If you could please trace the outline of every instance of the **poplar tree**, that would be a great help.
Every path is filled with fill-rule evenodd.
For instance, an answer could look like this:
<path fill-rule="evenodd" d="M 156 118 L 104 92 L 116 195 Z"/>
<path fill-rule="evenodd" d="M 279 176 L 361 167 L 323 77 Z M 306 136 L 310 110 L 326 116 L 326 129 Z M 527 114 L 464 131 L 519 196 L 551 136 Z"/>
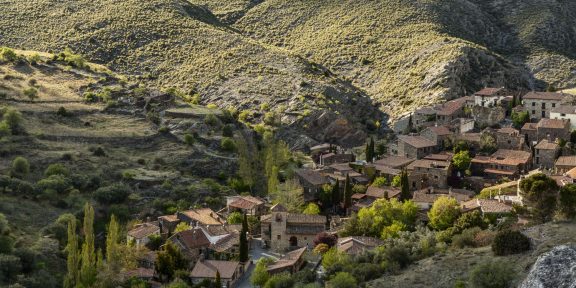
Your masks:
<path fill-rule="evenodd" d="M 277 190 L 279 184 L 278 177 L 279 170 L 277 166 L 273 166 L 270 174 L 268 177 L 268 193 L 269 195 L 274 194 Z"/>
<path fill-rule="evenodd" d="M 64 288 L 72 288 L 76 287 L 79 282 L 79 272 L 78 268 L 79 264 L 78 239 L 76 231 L 76 219 L 71 219 L 68 223 L 68 239 L 67 244 L 65 249 L 67 253 L 67 274 L 64 280 Z"/>
<path fill-rule="evenodd" d="M 370 140 L 369 148 L 370 152 L 370 155 L 371 157 L 369 162 L 373 162 L 374 158 L 376 157 L 375 150 L 375 143 L 373 137 L 371 137 Z"/>
<path fill-rule="evenodd" d="M 350 207 L 352 207 L 351 206 L 352 186 L 350 182 L 350 179 L 348 174 L 346 177 L 344 189 L 344 208 L 346 209 Z"/>
<path fill-rule="evenodd" d="M 121 262 L 122 257 L 119 245 L 119 225 L 114 215 L 112 215 L 108 228 L 108 232 L 106 240 L 106 263 L 109 269 L 116 272 L 119 272 L 121 268 Z"/>
<path fill-rule="evenodd" d="M 222 286 L 221 280 L 221 276 L 219 270 L 217 270 L 216 273 L 215 287 L 217 288 L 221 288 Z"/>
<path fill-rule="evenodd" d="M 94 215 L 94 210 L 92 206 L 86 203 L 84 209 L 84 219 L 83 226 L 84 238 L 84 242 L 82 246 L 81 258 L 80 277 L 80 281 L 84 287 L 92 287 L 96 280 L 97 269 L 96 271 L 96 258 L 94 242 L 94 233 L 93 229 Z"/>

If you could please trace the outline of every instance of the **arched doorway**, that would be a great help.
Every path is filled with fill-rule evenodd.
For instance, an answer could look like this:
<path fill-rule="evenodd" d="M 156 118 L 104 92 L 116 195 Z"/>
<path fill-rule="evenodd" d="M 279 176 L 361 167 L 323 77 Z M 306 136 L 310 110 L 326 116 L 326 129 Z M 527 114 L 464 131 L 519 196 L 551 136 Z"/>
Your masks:
<path fill-rule="evenodd" d="M 298 241 L 297 237 L 293 236 L 289 239 L 290 246 L 294 247 L 298 246 Z"/>

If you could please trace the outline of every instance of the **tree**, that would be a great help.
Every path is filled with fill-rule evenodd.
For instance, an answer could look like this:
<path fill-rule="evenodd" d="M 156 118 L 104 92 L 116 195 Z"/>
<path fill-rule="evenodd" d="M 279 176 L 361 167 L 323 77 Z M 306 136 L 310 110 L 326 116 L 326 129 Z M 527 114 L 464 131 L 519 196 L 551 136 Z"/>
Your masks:
<path fill-rule="evenodd" d="M 470 167 L 471 159 L 471 158 L 468 151 L 461 151 L 457 153 L 453 157 L 452 161 L 455 168 L 460 171 L 464 171 Z"/>
<path fill-rule="evenodd" d="M 80 281 L 84 287 L 90 287 L 95 284 L 97 271 L 96 268 L 96 262 L 97 260 L 95 250 L 93 225 L 94 221 L 94 209 L 90 204 L 86 203 L 84 207 L 84 217 L 83 226 L 84 242 L 82 246 L 81 253 L 81 261 L 80 272 L 79 276 Z"/>
<path fill-rule="evenodd" d="M 338 238 L 336 234 L 330 234 L 326 232 L 320 232 L 320 233 L 316 235 L 315 239 L 313 240 L 314 246 L 318 246 L 320 244 L 325 244 L 330 248 L 334 247 L 337 243 L 338 242 Z"/>
<path fill-rule="evenodd" d="M 497 147 L 495 138 L 491 135 L 487 133 L 483 133 L 481 136 L 480 143 L 480 148 L 482 152 L 488 153 L 492 153 L 496 151 Z"/>
<path fill-rule="evenodd" d="M 270 276 L 267 270 L 267 264 L 271 261 L 267 258 L 260 258 L 257 263 L 253 271 L 250 279 L 251 283 L 255 286 L 260 287 L 264 286 L 267 281 L 269 280 Z"/>
<path fill-rule="evenodd" d="M 559 188 L 555 180 L 541 173 L 538 173 L 524 179 L 520 183 L 521 194 L 528 203 L 529 208 L 534 218 L 540 221 L 545 222 L 551 219 L 556 206 L 556 201 L 559 190 Z"/>
<path fill-rule="evenodd" d="M 274 194 L 278 188 L 279 182 L 278 177 L 279 171 L 277 166 L 273 166 L 269 176 L 268 177 L 268 194 Z"/>
<path fill-rule="evenodd" d="M 322 265 L 325 269 L 329 270 L 339 264 L 343 264 L 349 262 L 350 260 L 348 254 L 339 251 L 337 248 L 333 247 L 325 253 L 324 254 L 322 258 Z"/>
<path fill-rule="evenodd" d="M 236 150 L 236 145 L 233 139 L 228 137 L 224 137 L 221 141 L 221 148 L 225 151 L 232 152 Z"/>
<path fill-rule="evenodd" d="M 111 184 L 113 185 L 98 188 L 94 193 L 94 197 L 99 203 L 106 204 L 116 204 L 124 202 L 132 191 L 130 187 L 124 184 Z"/>
<path fill-rule="evenodd" d="M 413 119 L 411 114 L 409 117 L 407 126 L 405 130 L 405 134 L 408 134 L 412 132 L 413 128 Z"/>
<path fill-rule="evenodd" d="M 506 288 L 511 287 L 512 282 L 515 276 L 515 272 L 508 263 L 501 261 L 489 261 L 487 262 L 481 263 L 478 265 L 470 272 L 469 281 L 471 288 Z"/>
<path fill-rule="evenodd" d="M 334 186 L 332 188 L 332 201 L 333 207 L 337 207 L 339 206 L 341 201 L 340 188 L 339 180 L 337 179 Z"/>
<path fill-rule="evenodd" d="M 357 286 L 357 282 L 355 278 L 350 273 L 346 272 L 339 272 L 327 282 L 326 285 L 327 288 L 356 288 Z"/>
<path fill-rule="evenodd" d="M 370 140 L 369 148 L 371 159 L 370 157 L 369 161 L 371 164 L 376 156 L 375 153 L 375 145 L 373 137 L 371 137 Z"/>
<path fill-rule="evenodd" d="M 23 122 L 23 118 L 22 115 L 18 110 L 8 108 L 4 113 L 3 116 L 3 122 L 6 123 L 12 132 L 12 134 L 18 133 L 22 129 L 21 124 Z"/>
<path fill-rule="evenodd" d="M 54 164 L 50 164 L 46 169 L 44 173 L 44 176 L 47 177 L 54 175 L 70 176 L 69 175 L 70 173 L 67 167 L 64 165 L 60 163 L 56 163 Z"/>
<path fill-rule="evenodd" d="M 284 273 L 276 274 L 271 277 L 270 278 L 266 283 L 263 288 L 289 288 L 293 287 L 294 283 L 294 281 L 289 273 L 285 272 Z"/>
<path fill-rule="evenodd" d="M 217 269 L 215 278 L 215 283 L 214 283 L 215 288 L 220 288 L 222 287 L 221 276 L 219 270 L 218 271 Z"/>
<path fill-rule="evenodd" d="M 159 275 L 161 280 L 171 280 L 173 277 L 175 272 L 179 270 L 183 270 L 187 269 L 188 261 L 184 257 L 178 247 L 172 244 L 172 242 L 168 241 L 163 250 L 158 253 L 155 265 L 155 268 Z"/>
<path fill-rule="evenodd" d="M 189 224 L 185 222 L 180 222 L 175 228 L 174 233 L 177 233 L 185 231 L 192 229 L 191 228 Z"/>
<path fill-rule="evenodd" d="M 435 229 L 440 231 L 451 227 L 458 218 L 461 212 L 457 200 L 451 197 L 442 196 L 437 199 L 428 213 L 428 216 L 430 220 L 430 226 Z"/>
<path fill-rule="evenodd" d="M 318 205 L 314 203 L 309 203 L 303 211 L 302 213 L 304 214 L 311 215 L 316 215 L 320 214 L 320 209 Z"/>
<path fill-rule="evenodd" d="M 5 254 L 0 254 L 0 284 L 8 284 L 16 279 L 17 275 L 21 274 L 22 266 L 20 260 L 17 256 Z M 8 287 L 3 285 L 1 286 Z"/>
<path fill-rule="evenodd" d="M 392 180 L 391 185 L 391 186 L 396 187 L 396 188 L 401 187 L 401 179 L 402 179 L 401 175 L 395 175 Z"/>
<path fill-rule="evenodd" d="M 375 178 L 372 184 L 372 186 L 379 187 L 383 187 L 387 185 L 388 183 L 387 179 L 384 177 L 379 177 Z"/>
<path fill-rule="evenodd" d="M 352 186 L 351 184 L 349 175 L 347 173 L 346 178 L 344 185 L 344 208 L 347 209 L 351 207 L 352 205 L 352 200 L 351 202 L 352 196 Z"/>
<path fill-rule="evenodd" d="M 511 118 L 513 122 L 515 128 L 520 129 L 523 125 L 529 121 L 529 115 L 528 111 L 523 111 L 525 112 L 514 112 L 511 114 Z"/>
<path fill-rule="evenodd" d="M 29 175 L 30 171 L 30 165 L 27 159 L 23 157 L 19 156 L 12 161 L 11 176 L 19 179 L 23 179 Z"/>
<path fill-rule="evenodd" d="M 248 225 L 247 216 L 245 213 L 244 216 L 242 224 L 242 229 L 241 229 L 239 237 L 240 237 L 239 246 L 240 246 L 239 257 L 240 262 L 244 262 L 248 261 L 248 242 L 247 238 L 248 230 Z"/>
<path fill-rule="evenodd" d="M 256 168 L 255 169 L 254 157 L 253 157 L 256 153 L 249 148 L 251 148 L 248 144 L 245 138 L 239 137 L 236 142 L 236 146 L 238 154 L 238 163 L 239 167 L 238 170 L 238 174 L 245 184 L 249 187 L 251 192 L 256 180 L 258 174 Z"/>
<path fill-rule="evenodd" d="M 13 49 L 8 48 L 4 47 L 0 47 L 0 59 L 10 62 L 14 62 L 18 61 L 19 58 Z"/>
<path fill-rule="evenodd" d="M 67 256 L 67 274 L 64 280 L 64 288 L 71 288 L 76 287 L 79 282 L 79 266 L 80 262 L 78 248 L 78 237 L 76 233 L 76 222 L 75 218 L 68 220 L 68 239 L 66 248 Z"/>
<path fill-rule="evenodd" d="M 296 213 L 300 213 L 304 204 L 303 193 L 303 189 L 300 185 L 297 179 L 292 178 L 278 185 L 278 189 L 271 195 L 273 202 L 282 204 L 289 212 Z"/>
<path fill-rule="evenodd" d="M 469 150 L 469 146 L 468 143 L 462 140 L 460 140 L 454 145 L 453 150 L 454 153 L 458 153 L 462 151 L 467 151 Z"/>
<path fill-rule="evenodd" d="M 400 186 L 401 190 L 400 195 L 399 197 L 400 201 L 406 201 L 411 199 L 412 197 L 410 191 L 408 176 L 408 172 L 404 169 L 403 169 L 400 176 Z"/>
<path fill-rule="evenodd" d="M 576 215 L 576 184 L 567 184 L 560 189 L 559 204 L 558 202 L 560 212 L 567 218 L 570 219 L 574 218 Z"/>
<path fill-rule="evenodd" d="M 243 214 L 239 212 L 235 211 L 237 212 L 234 212 L 230 213 L 227 219 L 228 224 L 242 224 L 243 220 Z"/>
<path fill-rule="evenodd" d="M 28 97 L 31 101 L 36 100 L 34 99 L 38 98 L 38 91 L 37 89 L 33 87 L 29 87 L 29 88 L 23 90 L 23 94 Z"/>

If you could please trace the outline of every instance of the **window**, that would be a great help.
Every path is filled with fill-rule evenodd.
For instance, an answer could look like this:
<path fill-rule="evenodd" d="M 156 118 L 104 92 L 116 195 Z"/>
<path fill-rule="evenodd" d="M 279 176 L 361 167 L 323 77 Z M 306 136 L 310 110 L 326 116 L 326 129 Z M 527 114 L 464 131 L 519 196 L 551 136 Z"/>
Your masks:
<path fill-rule="evenodd" d="M 546 103 L 541 103 L 542 109 L 545 109 L 546 107 Z"/>
<path fill-rule="evenodd" d="M 556 103 L 553 103 L 551 104 L 553 109 L 554 108 L 556 107 Z"/>
<path fill-rule="evenodd" d="M 566 116 L 566 114 L 562 113 L 561 112 L 561 116 L 564 117 Z"/>
<path fill-rule="evenodd" d="M 281 240 L 281 235 L 277 235 L 277 240 Z"/>
<path fill-rule="evenodd" d="M 546 116 L 546 112 L 544 111 L 541 112 L 543 118 L 547 117 Z"/>
<path fill-rule="evenodd" d="M 535 114 L 535 110 L 532 110 L 532 114 L 534 115 Z"/>
<path fill-rule="evenodd" d="M 304 237 L 304 240 L 307 240 L 307 237 Z"/>
<path fill-rule="evenodd" d="M 539 157 L 536 157 L 536 164 L 540 164 Z"/>
<path fill-rule="evenodd" d="M 532 102 L 532 106 L 536 106 L 536 103 L 534 102 Z"/>

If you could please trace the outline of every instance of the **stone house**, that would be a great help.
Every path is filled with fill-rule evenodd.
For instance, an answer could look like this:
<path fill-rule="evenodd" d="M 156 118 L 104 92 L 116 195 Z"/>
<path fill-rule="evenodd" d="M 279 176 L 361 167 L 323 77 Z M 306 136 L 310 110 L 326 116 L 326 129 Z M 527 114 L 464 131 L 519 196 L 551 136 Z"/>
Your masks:
<path fill-rule="evenodd" d="M 504 177 L 510 177 L 515 178 L 531 168 L 532 160 L 531 152 L 515 150 L 499 149 L 490 156 L 481 156 L 479 155 L 473 158 L 471 165 L 473 173 L 486 175 L 486 176 L 495 178 Z"/>
<path fill-rule="evenodd" d="M 175 215 L 164 215 L 158 217 L 158 223 L 160 228 L 160 232 L 164 239 L 168 238 L 172 233 L 180 222 L 180 219 Z"/>
<path fill-rule="evenodd" d="M 287 253 L 282 257 L 278 260 L 267 267 L 268 274 L 277 274 L 285 272 L 292 274 L 297 273 L 301 269 L 304 264 L 304 255 L 307 250 L 306 246 L 298 249 L 291 251 Z"/>
<path fill-rule="evenodd" d="M 531 143 L 536 143 L 543 139 L 548 139 L 549 141 L 553 141 L 557 139 L 562 139 L 566 140 L 570 139 L 570 123 L 568 120 L 560 119 L 555 119 L 541 118 L 538 123 L 526 123 L 522 128 L 521 133 L 526 136 Z"/>
<path fill-rule="evenodd" d="M 367 188 L 367 189 L 366 193 L 364 195 L 368 198 L 372 199 L 373 200 L 398 198 L 401 192 L 400 188 L 392 187 L 391 186 L 377 187 L 372 185 Z"/>
<path fill-rule="evenodd" d="M 483 216 L 487 216 L 491 215 L 498 216 L 502 216 L 510 214 L 512 211 L 512 206 L 501 201 L 492 199 L 472 199 L 461 204 L 461 209 L 463 213 L 466 213 L 478 210 L 482 213 Z"/>
<path fill-rule="evenodd" d="M 561 105 L 560 107 L 554 108 L 550 111 L 550 118 L 553 119 L 560 119 L 569 120 L 570 122 L 571 128 L 572 130 L 576 129 L 576 106 L 568 105 Z"/>
<path fill-rule="evenodd" d="M 238 281 L 242 276 L 244 272 L 244 266 L 240 262 L 236 261 L 203 260 L 196 263 L 189 276 L 193 284 L 197 284 L 205 280 L 215 281 L 217 272 L 220 274 L 220 278 L 222 285 L 222 287 L 231 288 L 237 287 Z"/>
<path fill-rule="evenodd" d="M 550 118 L 550 111 L 560 106 L 562 101 L 566 95 L 562 93 L 544 92 L 529 92 L 523 96 L 523 105 L 525 110 L 528 111 L 531 118 L 534 119 Z"/>
<path fill-rule="evenodd" d="M 542 139 L 534 148 L 534 167 L 540 167 L 550 169 L 554 168 L 554 166 L 556 159 L 559 155 L 560 147 L 557 143 L 548 141 L 547 139 Z"/>
<path fill-rule="evenodd" d="M 525 142 L 525 136 L 519 133 L 520 131 L 511 127 L 505 127 L 495 131 L 494 135 L 496 140 L 496 144 L 498 149 L 521 150 L 525 150 L 529 148 Z"/>
<path fill-rule="evenodd" d="M 237 195 L 233 196 L 228 196 L 226 199 L 227 204 L 226 205 L 228 214 L 236 211 L 250 215 L 256 216 L 260 216 L 266 213 L 265 201 L 259 198 L 251 196 L 244 196 Z"/>
<path fill-rule="evenodd" d="M 383 240 L 374 237 L 362 236 L 350 236 L 348 237 L 339 238 L 336 246 L 339 251 L 353 256 L 362 254 L 367 251 L 375 249 L 375 248 L 384 244 Z"/>
<path fill-rule="evenodd" d="M 186 223 L 192 227 L 195 227 L 201 225 L 207 226 L 216 225 L 216 226 L 223 225 L 227 220 L 221 217 L 215 212 L 209 208 L 198 208 L 200 209 L 195 209 L 177 212 L 176 217 L 181 221 Z"/>
<path fill-rule="evenodd" d="M 303 189 L 305 199 L 310 200 L 315 199 L 317 195 L 321 192 L 323 185 L 330 183 L 329 179 L 319 171 L 308 169 L 299 169 L 295 171 L 295 175 Z"/>
<path fill-rule="evenodd" d="M 436 189 L 433 187 L 427 187 L 419 190 L 414 191 L 412 201 L 418 206 L 420 210 L 429 210 L 437 199 L 441 197 L 450 197 L 456 199 L 458 203 L 462 203 L 469 200 L 474 196 L 467 192 L 460 193 L 457 191 L 453 191 L 451 188 L 447 189 Z"/>
<path fill-rule="evenodd" d="M 436 120 L 436 116 L 437 110 L 431 107 L 423 107 L 414 111 L 412 115 L 412 122 L 414 128 L 418 129 L 422 127 L 426 127 L 433 126 Z"/>
<path fill-rule="evenodd" d="M 437 143 L 430 140 L 422 136 L 415 136 L 400 135 L 398 138 L 398 156 L 404 156 L 410 158 L 420 159 L 427 155 L 435 152 L 437 148 Z"/>
<path fill-rule="evenodd" d="M 326 225 L 327 221 L 326 216 L 318 215 L 312 215 L 289 213 L 283 205 L 277 204 L 271 208 L 271 214 L 266 215 L 261 217 L 261 231 L 262 239 L 268 247 L 275 251 L 280 252 L 286 251 L 290 248 L 304 247 L 313 248 L 313 242 L 314 238 L 317 234 L 326 230 Z"/>
<path fill-rule="evenodd" d="M 555 170 L 556 174 L 563 174 L 574 168 L 576 168 L 576 156 L 561 156 L 556 160 L 555 165 Z"/>
<path fill-rule="evenodd" d="M 199 228 L 192 228 L 192 229 L 183 231 L 176 233 L 168 238 L 166 242 L 170 242 L 174 245 L 179 248 L 183 255 L 190 263 L 194 263 L 201 259 L 201 258 L 205 258 L 208 253 L 208 248 L 210 247 L 211 243 L 205 233 Z"/>
<path fill-rule="evenodd" d="M 395 169 L 402 169 L 406 167 L 412 162 L 416 159 L 402 156 L 392 155 L 383 158 L 374 162 L 375 165 L 380 165 L 388 167 Z"/>
<path fill-rule="evenodd" d="M 443 150 L 450 141 L 451 137 L 454 133 L 451 132 L 448 127 L 442 125 L 440 126 L 436 126 L 427 128 L 421 131 L 420 135 L 436 143 L 437 143 L 437 150 L 439 151 Z"/>
<path fill-rule="evenodd" d="M 510 91 L 504 88 L 485 88 L 473 94 L 475 104 L 476 106 L 487 107 L 493 107 L 499 105 L 502 99 L 503 99 L 507 96 L 511 95 Z"/>
<path fill-rule="evenodd" d="M 150 237 L 157 235 L 158 237 L 160 234 L 160 228 L 157 223 L 152 222 L 148 223 L 137 224 L 134 228 L 127 232 L 127 243 L 134 243 L 135 247 L 142 247 L 150 242 Z"/>
<path fill-rule="evenodd" d="M 407 169 L 408 173 L 409 182 L 412 190 L 422 189 L 422 188 L 431 186 L 439 188 L 448 188 L 448 178 L 452 172 L 452 166 L 450 161 L 440 161 L 428 159 L 421 159 L 415 161 L 408 165 Z"/>
<path fill-rule="evenodd" d="M 469 96 L 465 96 L 467 97 L 462 97 L 452 100 L 446 102 L 435 107 L 436 113 L 436 123 L 441 124 L 449 123 L 454 120 L 464 116 L 464 108 L 466 103 L 473 98 Z"/>
<path fill-rule="evenodd" d="M 388 183 L 391 183 L 392 180 L 395 176 L 400 175 L 401 171 L 402 170 L 398 169 L 391 168 L 387 166 L 377 164 L 373 164 L 371 165 L 367 165 L 367 169 L 370 169 L 372 166 L 375 171 L 375 176 L 383 177 L 387 179 Z"/>

